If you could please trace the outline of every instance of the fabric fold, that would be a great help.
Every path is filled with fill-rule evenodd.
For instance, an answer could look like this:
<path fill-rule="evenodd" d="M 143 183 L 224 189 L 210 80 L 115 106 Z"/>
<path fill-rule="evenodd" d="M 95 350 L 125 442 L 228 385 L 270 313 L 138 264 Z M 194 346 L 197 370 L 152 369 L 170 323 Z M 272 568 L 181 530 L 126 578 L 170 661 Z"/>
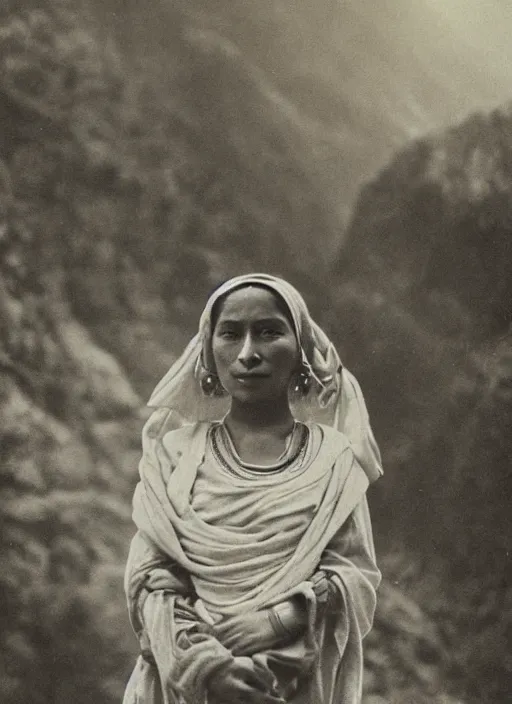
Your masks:
<path fill-rule="evenodd" d="M 319 450 L 308 468 L 294 478 L 273 484 L 264 475 L 251 489 L 255 511 L 253 521 L 246 526 L 247 535 L 254 531 L 254 541 L 225 525 L 216 528 L 212 513 L 215 497 L 209 502 L 209 524 L 195 514 L 193 497 L 202 472 L 208 472 L 207 441 L 209 424 L 200 423 L 156 436 L 146 444 L 140 467 L 141 479 L 134 496 L 134 520 L 138 528 L 127 567 L 126 587 L 132 618 L 142 643 L 163 662 L 153 671 L 142 658 L 138 665 L 137 688 L 153 692 L 157 675 L 169 704 L 219 704 L 208 699 L 207 678 L 199 674 L 227 661 L 228 654 L 208 632 L 207 623 L 252 610 L 263 609 L 300 594 L 307 605 L 309 625 L 304 636 L 283 647 L 254 655 L 258 663 L 276 677 L 288 702 L 295 704 L 334 704 L 343 691 L 342 701 L 352 704 L 360 702 L 363 663 L 361 641 L 371 626 L 380 574 L 375 564 L 373 544 L 365 495 L 369 480 L 358 464 L 346 438 L 331 428 L 314 426 L 312 435 L 320 434 Z M 318 621 L 316 601 L 309 578 L 318 568 L 331 573 L 339 589 L 341 607 L 326 619 Z M 151 594 L 144 601 L 145 622 L 138 618 L 135 600 L 150 575 L 164 566 L 173 577 L 167 588 Z M 306 513 L 307 520 L 294 526 L 284 543 L 288 543 L 288 551 L 265 550 L 265 540 L 279 541 L 293 512 L 290 508 L 296 499 Z M 287 502 L 288 512 L 283 512 L 283 522 L 267 521 L 264 513 L 269 492 L 274 494 L 274 502 Z M 181 589 L 189 589 L 188 615 L 193 621 L 183 624 L 183 610 L 177 615 L 175 595 Z M 237 517 L 236 489 L 226 498 L 231 502 L 233 517 Z M 230 489 L 228 482 L 220 487 L 221 496 Z M 139 700 L 127 698 L 124 704 L 139 704 Z M 211 480 L 206 473 L 205 488 Z"/>

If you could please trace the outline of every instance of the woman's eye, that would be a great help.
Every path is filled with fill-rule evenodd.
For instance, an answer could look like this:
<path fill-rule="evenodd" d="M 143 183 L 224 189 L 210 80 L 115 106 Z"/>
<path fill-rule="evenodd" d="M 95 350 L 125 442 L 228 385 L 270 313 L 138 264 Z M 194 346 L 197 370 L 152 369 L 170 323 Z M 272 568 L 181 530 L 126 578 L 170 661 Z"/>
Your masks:
<path fill-rule="evenodd" d="M 236 332 L 232 330 L 223 330 L 218 333 L 221 338 L 227 340 L 231 340 L 236 339 Z"/>
<path fill-rule="evenodd" d="M 281 335 L 280 331 L 276 329 L 266 328 L 268 329 L 263 329 L 261 332 L 261 336 L 264 338 L 275 338 Z"/>

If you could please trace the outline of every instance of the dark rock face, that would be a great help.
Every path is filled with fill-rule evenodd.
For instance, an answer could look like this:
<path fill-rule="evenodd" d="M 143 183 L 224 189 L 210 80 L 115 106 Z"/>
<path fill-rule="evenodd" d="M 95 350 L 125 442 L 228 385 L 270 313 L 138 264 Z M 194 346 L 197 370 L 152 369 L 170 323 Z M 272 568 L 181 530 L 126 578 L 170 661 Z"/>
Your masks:
<path fill-rule="evenodd" d="M 510 186 L 512 177 L 512 119 L 509 109 L 493 112 L 489 117 L 475 116 L 458 128 L 416 144 L 406 151 L 363 190 L 349 236 L 353 248 L 344 252 L 344 259 L 376 273 L 381 267 L 383 278 L 392 273 L 404 295 L 418 302 L 418 314 L 428 314 L 444 333 L 451 334 L 451 326 L 463 325 L 471 336 L 484 338 L 507 333 L 512 320 L 511 304 L 512 274 L 509 266 L 511 242 Z M 455 308 L 435 313 L 436 298 L 440 306 L 449 299 Z M 427 296 L 431 299 L 430 307 L 423 304 Z M 465 325 L 464 314 L 470 316 Z M 357 252 L 357 260 L 350 255 Z"/>
<path fill-rule="evenodd" d="M 386 479 L 377 489 L 378 541 L 384 551 L 396 541 L 416 565 L 414 577 L 404 578 L 400 567 L 395 577 L 441 625 L 451 657 L 450 675 L 474 702 L 505 701 L 510 675 L 505 643 L 511 626 L 509 548 L 512 532 L 509 503 L 511 494 L 512 344 L 511 191 L 512 118 L 508 107 L 486 117 L 476 116 L 456 128 L 415 144 L 403 152 L 363 190 L 349 232 L 349 241 L 335 272 L 340 281 L 333 321 L 349 365 L 358 370 L 372 408 L 388 471 Z"/>
<path fill-rule="evenodd" d="M 119 85 L 112 56 L 104 56 L 91 37 L 79 32 L 78 16 L 44 3 L 4 3 L 0 12 L 0 118 L 2 126 L 0 142 L 0 479 L 0 592 L 1 596 L 0 699 L 7 704 L 28 701 L 38 704 L 118 700 L 135 651 L 126 615 L 122 592 L 123 561 L 132 531 L 129 502 L 139 456 L 140 412 L 141 400 L 116 357 L 95 339 L 95 331 L 87 327 L 87 316 L 107 323 L 129 309 L 127 299 L 136 292 L 113 237 L 124 217 L 118 164 L 119 148 L 112 144 L 111 124 L 105 115 L 115 104 Z"/>
<path fill-rule="evenodd" d="M 2 598 L 0 658 L 0 698 L 4 704 L 119 702 L 136 654 L 136 642 L 130 631 L 122 587 L 124 562 L 131 535 L 130 499 L 137 476 L 144 397 L 183 346 L 209 288 L 231 274 L 250 269 L 280 269 L 304 281 L 311 279 L 306 264 L 318 272 L 324 265 L 311 245 L 316 228 L 329 229 L 329 217 L 294 154 L 297 135 L 288 135 L 267 102 L 267 120 L 256 122 L 260 98 L 253 76 L 241 60 L 177 17 L 175 64 L 167 64 L 166 91 L 154 75 L 125 65 L 113 45 L 100 40 L 95 24 L 81 4 L 29 0 L 2 4 L 0 11 L 0 194 L 0 519 L 0 593 Z M 297 258 L 289 256 L 290 241 L 302 242 Z"/>

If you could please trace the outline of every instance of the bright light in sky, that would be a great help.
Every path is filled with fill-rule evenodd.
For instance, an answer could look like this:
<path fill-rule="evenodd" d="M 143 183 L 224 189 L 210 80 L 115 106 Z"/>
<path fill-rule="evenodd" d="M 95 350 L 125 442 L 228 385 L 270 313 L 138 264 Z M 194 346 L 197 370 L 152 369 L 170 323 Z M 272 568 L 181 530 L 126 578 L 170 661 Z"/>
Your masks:
<path fill-rule="evenodd" d="M 445 22 L 446 28 L 457 41 L 458 45 L 466 45 L 468 52 L 479 53 L 484 64 L 492 65 L 506 81 L 510 82 L 512 71 L 512 3 L 507 0 L 413 0 L 415 5 L 423 5 L 429 7 Z"/>
<path fill-rule="evenodd" d="M 442 123 L 457 121 L 474 110 L 488 110 L 498 105 L 512 101 L 512 0 L 352 0 L 352 8 L 363 7 L 367 14 L 372 13 L 380 32 L 376 42 L 363 44 L 361 60 L 368 78 L 367 85 L 363 75 L 360 89 L 389 91 L 390 84 L 409 95 L 412 110 L 415 102 L 428 108 L 425 117 L 427 121 L 440 119 Z M 379 55 L 379 66 L 370 62 Z M 412 120 L 413 127 L 420 125 Z"/>

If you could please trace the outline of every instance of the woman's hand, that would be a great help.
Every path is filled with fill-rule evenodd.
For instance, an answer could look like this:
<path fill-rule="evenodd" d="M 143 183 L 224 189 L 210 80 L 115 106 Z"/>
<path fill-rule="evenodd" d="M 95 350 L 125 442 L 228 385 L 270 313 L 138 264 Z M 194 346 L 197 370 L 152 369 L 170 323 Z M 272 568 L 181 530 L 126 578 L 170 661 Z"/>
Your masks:
<path fill-rule="evenodd" d="M 275 690 L 275 680 L 270 672 L 257 667 L 250 657 L 236 657 L 233 662 L 227 664 L 212 675 L 209 684 L 209 690 L 216 702 L 228 702 L 232 704 L 285 704 L 284 700 L 278 696 Z"/>
<path fill-rule="evenodd" d="M 321 611 L 323 611 L 331 605 L 335 601 L 338 591 L 335 584 L 323 570 L 319 570 L 314 573 L 310 580 L 311 581 L 316 598 Z"/>
<path fill-rule="evenodd" d="M 292 598 L 273 607 L 232 617 L 214 626 L 213 631 L 219 641 L 236 655 L 251 655 L 266 650 L 281 646 L 299 636 L 303 631 L 307 622 L 307 615 L 304 608 L 299 601 Z"/>
<path fill-rule="evenodd" d="M 237 616 L 215 625 L 213 629 L 214 634 L 219 641 L 235 655 L 251 655 L 257 652 L 273 648 L 282 643 L 283 639 L 283 634 L 276 631 L 270 618 L 269 610 L 265 609 Z"/>

